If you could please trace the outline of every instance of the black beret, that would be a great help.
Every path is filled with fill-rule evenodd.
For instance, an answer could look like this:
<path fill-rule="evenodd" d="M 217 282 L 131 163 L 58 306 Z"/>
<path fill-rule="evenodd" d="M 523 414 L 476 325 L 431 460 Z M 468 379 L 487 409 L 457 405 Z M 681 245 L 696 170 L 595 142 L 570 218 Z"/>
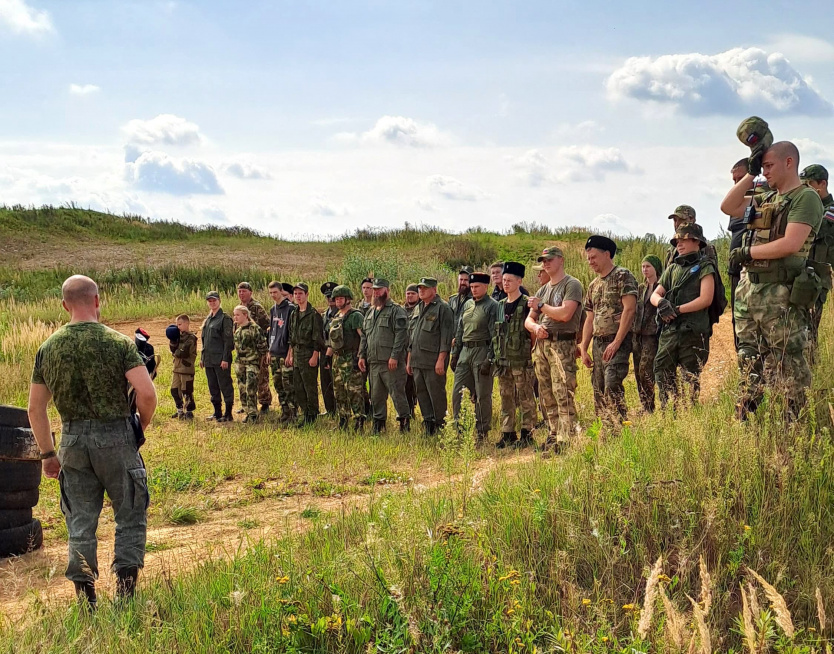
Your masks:
<path fill-rule="evenodd" d="M 293 284 L 285 282 L 284 282 L 280 284 L 283 291 L 288 293 L 292 293 L 294 289 Z"/>
<path fill-rule="evenodd" d="M 504 263 L 502 272 L 506 274 L 511 274 L 523 278 L 525 274 L 525 266 L 517 262 L 512 261 Z"/>
<path fill-rule="evenodd" d="M 476 272 L 470 274 L 470 283 L 478 283 L 489 284 L 491 281 L 491 276 L 486 273 Z"/>
<path fill-rule="evenodd" d="M 588 239 L 585 245 L 585 249 L 593 248 L 609 252 L 612 258 L 615 256 L 617 248 L 616 243 L 609 238 L 601 235 L 591 235 Z"/>

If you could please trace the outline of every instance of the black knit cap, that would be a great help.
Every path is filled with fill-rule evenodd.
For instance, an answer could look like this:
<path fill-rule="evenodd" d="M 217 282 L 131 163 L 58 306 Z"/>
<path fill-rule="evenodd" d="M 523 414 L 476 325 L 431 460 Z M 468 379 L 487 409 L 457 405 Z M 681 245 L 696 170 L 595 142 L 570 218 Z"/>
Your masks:
<path fill-rule="evenodd" d="M 509 274 L 517 276 L 523 278 L 525 274 L 526 269 L 524 265 L 518 262 L 511 261 L 504 264 L 502 272 L 505 274 Z"/>
<path fill-rule="evenodd" d="M 612 258 L 615 256 L 617 248 L 616 243 L 609 238 L 601 235 L 591 235 L 588 239 L 585 245 L 585 250 L 592 248 L 609 252 Z"/>

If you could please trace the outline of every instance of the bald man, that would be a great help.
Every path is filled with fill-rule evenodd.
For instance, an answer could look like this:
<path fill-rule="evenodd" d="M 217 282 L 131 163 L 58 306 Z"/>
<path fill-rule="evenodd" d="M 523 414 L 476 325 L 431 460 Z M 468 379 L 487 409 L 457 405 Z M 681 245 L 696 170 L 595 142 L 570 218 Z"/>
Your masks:
<path fill-rule="evenodd" d="M 44 476 L 59 479 L 62 509 L 67 524 L 69 559 L 66 575 L 74 583 L 79 600 L 93 610 L 96 605 L 95 581 L 98 576 L 96 531 L 106 491 L 113 508 L 116 525 L 113 567 L 117 577 L 117 597 L 128 598 L 133 596 L 139 569 L 143 567 L 146 538 L 146 516 L 149 499 L 146 474 L 128 404 L 128 386 L 134 388 L 139 422 L 143 431 L 148 427 L 156 408 L 155 389 L 136 347 L 131 339 L 99 323 L 100 303 L 97 284 L 90 278 L 78 275 L 67 278 L 62 287 L 63 308 L 70 314 L 70 322 L 59 329 L 43 343 L 37 352 L 30 385 L 29 418 L 42 457 Z M 60 449 L 56 456 L 47 410 L 51 398 L 62 420 Z"/>
<path fill-rule="evenodd" d="M 772 191 L 755 195 L 750 199 L 744 196 L 753 183 L 753 176 L 748 173 L 735 184 L 721 204 L 721 210 L 729 216 L 743 215 L 749 206 L 756 212 L 754 220 L 746 226 L 754 231 L 752 240 L 730 252 L 730 266 L 741 267 L 744 273 L 736 289 L 734 313 L 738 343 L 738 359 L 740 370 L 740 395 L 736 416 L 743 420 L 756 409 L 763 396 L 765 358 L 771 354 L 775 363 L 775 374 L 767 379 L 786 400 L 788 413 L 795 419 L 805 403 L 807 390 L 811 383 L 811 372 L 806 352 L 810 321 L 809 311 L 820 289 L 815 289 L 815 284 L 821 285 L 818 277 L 809 275 L 805 269 L 815 236 L 819 231 L 823 215 L 823 205 L 817 193 L 803 184 L 798 173 L 799 153 L 794 143 L 783 141 L 772 144 L 762 159 L 763 173 Z"/>

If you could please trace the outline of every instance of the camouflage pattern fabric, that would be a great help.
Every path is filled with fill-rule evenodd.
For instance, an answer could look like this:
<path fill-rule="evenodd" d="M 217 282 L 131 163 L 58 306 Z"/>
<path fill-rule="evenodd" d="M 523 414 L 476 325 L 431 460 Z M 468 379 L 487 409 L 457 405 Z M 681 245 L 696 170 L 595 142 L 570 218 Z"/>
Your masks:
<path fill-rule="evenodd" d="M 699 377 L 709 355 L 709 334 L 690 331 L 669 331 L 664 329 L 659 338 L 654 365 L 654 373 L 661 405 L 665 408 L 670 396 L 674 397 L 677 404 L 684 386 L 689 387 L 689 401 L 694 404 L 697 400 L 700 390 Z M 677 374 L 680 368 L 680 380 Z"/>
<path fill-rule="evenodd" d="M 597 338 L 593 339 L 592 356 L 593 360 L 592 381 L 593 391 L 596 414 L 608 425 L 617 424 L 626 417 L 627 411 L 623 382 L 629 371 L 629 360 L 632 344 L 630 339 L 625 340 L 609 362 L 603 362 L 603 354 L 608 345 L 613 341 L 613 337 L 609 338 Z"/>
<path fill-rule="evenodd" d="M 619 266 L 615 266 L 606 277 L 597 277 L 590 282 L 587 292 L 585 306 L 586 311 L 593 311 L 593 337 L 616 336 L 623 310 L 622 296 L 631 295 L 637 296 L 638 290 L 637 282 L 631 272 Z"/>
<path fill-rule="evenodd" d="M 355 417 L 365 417 L 365 404 L 363 376 L 357 365 L 357 357 L 351 352 L 333 356 L 333 382 L 338 414 L 340 418 L 349 418 L 351 414 Z"/>
<path fill-rule="evenodd" d="M 521 411 L 521 428 L 532 431 L 535 427 L 537 417 L 536 402 L 533 393 L 533 374 L 532 365 L 525 367 L 514 367 L 505 369 L 498 377 L 498 383 L 501 406 L 500 416 L 502 433 L 516 432 L 516 410 Z"/>
<path fill-rule="evenodd" d="M 257 417 L 258 413 L 258 383 L 260 367 L 256 364 L 236 362 L 236 373 L 238 384 L 240 398 L 242 407 L 248 417 Z"/>
<path fill-rule="evenodd" d="M 259 364 L 257 384 L 257 394 L 258 402 L 263 406 L 269 406 L 272 401 L 272 397 L 269 382 L 269 366 L 266 361 L 265 353 L 261 358 Z M 267 334 L 270 326 L 270 319 L 269 315 L 263 306 L 254 299 L 250 299 L 250 302 L 246 305 L 250 312 L 251 320 L 257 324 L 265 335 Z"/>
<path fill-rule="evenodd" d="M 537 342 L 535 350 L 535 373 L 539 383 L 539 398 L 549 426 L 548 441 L 566 442 L 575 431 L 577 423 L 575 397 L 577 382 L 576 344 L 574 340 L 556 340 L 550 339 Z"/>
<path fill-rule="evenodd" d="M 284 358 L 273 357 L 270 364 L 273 380 L 273 385 L 282 410 L 282 415 L 292 417 L 296 415 L 297 408 L 294 397 L 293 378 L 293 371 L 292 367 L 287 366 Z"/>
<path fill-rule="evenodd" d="M 235 332 L 234 336 L 237 355 L 236 360 L 237 364 L 236 371 L 242 408 L 249 417 L 257 417 L 258 394 L 260 384 L 261 368 L 261 363 L 264 362 L 267 348 L 267 341 L 259 325 L 251 320 L 248 324 L 239 327 Z"/>
<path fill-rule="evenodd" d="M 264 333 L 258 325 L 250 321 L 249 323 L 238 328 L 234 334 L 235 348 L 237 352 L 236 362 L 253 365 L 259 368 L 261 359 L 266 352 L 267 346 L 266 339 Z"/>
<path fill-rule="evenodd" d="M 195 364 L 197 356 L 198 343 L 196 335 L 191 332 L 181 332 L 176 346 L 172 346 L 173 366 L 173 372 L 193 376 L 195 375 Z"/>
<path fill-rule="evenodd" d="M 41 345 L 37 352 L 31 379 L 31 383 L 45 385 L 52 394 L 54 403 L 62 420 L 125 418 L 129 416 L 126 372 L 144 364 L 133 341 L 127 337 L 99 323 L 93 322 L 78 322 L 62 326 Z"/>
<path fill-rule="evenodd" d="M 655 408 L 655 380 L 654 365 L 658 347 L 658 339 L 655 335 L 634 333 L 632 346 L 634 371 L 639 397 L 643 410 L 648 413 L 652 413 Z"/>
<path fill-rule="evenodd" d="M 828 263 L 834 266 L 834 197 L 830 194 L 822 200 L 825 212 L 819 231 L 815 239 L 811 254 L 812 260 Z M 813 357 L 815 352 L 823 308 L 827 299 L 831 285 L 830 276 L 828 280 L 823 280 L 824 287 L 815 305 L 811 310 L 812 328 L 810 336 L 810 352 Z"/>

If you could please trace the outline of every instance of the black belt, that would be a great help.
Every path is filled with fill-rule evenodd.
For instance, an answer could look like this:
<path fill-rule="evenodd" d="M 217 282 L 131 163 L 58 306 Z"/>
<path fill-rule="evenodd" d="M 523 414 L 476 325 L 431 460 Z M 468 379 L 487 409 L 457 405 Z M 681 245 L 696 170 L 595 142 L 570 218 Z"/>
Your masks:
<path fill-rule="evenodd" d="M 594 336 L 595 341 L 606 342 L 610 342 L 616 339 L 616 334 L 612 334 L 614 335 Z"/>
<path fill-rule="evenodd" d="M 563 332 L 558 332 L 552 336 L 554 336 L 555 340 L 560 341 L 576 341 L 576 332 L 569 333 Z"/>
<path fill-rule="evenodd" d="M 127 427 L 129 424 L 129 418 L 124 417 L 120 418 L 98 419 L 75 419 L 62 422 L 62 431 L 67 432 L 73 429 L 83 429 L 87 427 L 100 427 L 123 426 Z"/>
<path fill-rule="evenodd" d="M 467 348 L 484 347 L 490 344 L 490 340 L 479 340 L 475 341 L 468 341 L 470 342 L 463 341 L 463 347 Z"/>

